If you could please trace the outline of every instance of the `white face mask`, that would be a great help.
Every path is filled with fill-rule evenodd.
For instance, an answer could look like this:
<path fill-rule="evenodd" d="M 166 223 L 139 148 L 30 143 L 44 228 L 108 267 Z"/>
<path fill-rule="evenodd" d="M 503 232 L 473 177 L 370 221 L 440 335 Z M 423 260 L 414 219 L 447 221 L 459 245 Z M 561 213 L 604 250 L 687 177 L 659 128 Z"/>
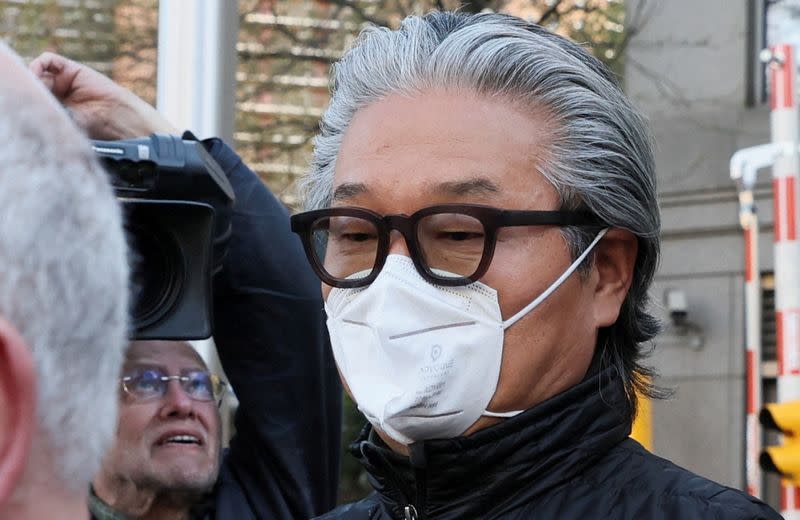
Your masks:
<path fill-rule="evenodd" d="M 492 413 L 485 409 L 495 393 L 499 377 L 505 330 L 534 309 L 572 274 L 607 231 L 603 230 L 562 275 L 531 303 L 506 321 L 502 319 L 496 290 L 479 282 L 459 287 L 443 287 L 430 284 L 419 275 L 410 258 L 400 255 L 389 255 L 382 270 L 374 282 L 364 289 L 332 289 L 325 303 L 333 352 L 339 369 L 361 411 L 372 424 L 403 444 L 437 438 L 451 438 L 461 435 L 481 416 L 510 417 L 522 412 Z"/>

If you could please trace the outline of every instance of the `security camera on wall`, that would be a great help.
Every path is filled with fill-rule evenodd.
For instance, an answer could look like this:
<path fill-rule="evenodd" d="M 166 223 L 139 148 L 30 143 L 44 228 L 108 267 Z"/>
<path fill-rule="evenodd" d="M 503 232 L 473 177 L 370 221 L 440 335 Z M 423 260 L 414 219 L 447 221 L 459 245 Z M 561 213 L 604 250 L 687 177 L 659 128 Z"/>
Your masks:
<path fill-rule="evenodd" d="M 665 292 L 665 302 L 669 315 L 671 323 L 677 327 L 683 327 L 687 325 L 688 311 L 688 300 L 685 292 L 680 289 L 667 289 Z"/>

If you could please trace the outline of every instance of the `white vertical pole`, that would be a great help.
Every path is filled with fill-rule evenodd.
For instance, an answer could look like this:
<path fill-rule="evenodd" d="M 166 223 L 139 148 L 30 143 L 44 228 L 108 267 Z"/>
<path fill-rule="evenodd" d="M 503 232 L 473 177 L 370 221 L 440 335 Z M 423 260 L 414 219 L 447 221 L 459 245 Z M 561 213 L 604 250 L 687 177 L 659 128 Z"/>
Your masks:
<path fill-rule="evenodd" d="M 789 45 L 776 45 L 771 47 L 772 61 L 769 68 L 771 118 L 771 140 L 775 143 L 786 143 L 786 152 L 777 157 L 773 170 L 774 229 L 775 249 L 775 285 L 778 362 L 777 396 L 779 403 L 800 399 L 800 243 L 798 239 L 798 214 L 797 210 L 798 188 L 798 113 L 796 89 L 796 65 L 793 46 Z M 783 480 L 781 487 L 781 512 L 787 520 L 800 520 L 800 489 Z"/>
<path fill-rule="evenodd" d="M 200 138 L 216 136 L 231 142 L 233 134 L 235 103 L 236 45 L 238 37 L 238 2 L 230 0 L 161 0 L 159 6 L 159 27 L 157 101 L 158 110 L 173 124 L 179 128 L 192 130 Z"/>

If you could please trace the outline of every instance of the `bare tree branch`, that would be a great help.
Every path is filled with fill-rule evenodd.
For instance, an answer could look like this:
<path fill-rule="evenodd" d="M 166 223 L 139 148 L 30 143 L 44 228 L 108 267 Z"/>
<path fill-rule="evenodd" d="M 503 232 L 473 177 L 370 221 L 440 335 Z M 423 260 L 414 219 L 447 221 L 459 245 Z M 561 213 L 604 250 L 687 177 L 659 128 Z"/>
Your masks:
<path fill-rule="evenodd" d="M 641 0 L 636 4 L 636 8 L 631 18 L 631 22 L 626 25 L 623 37 L 614 48 L 614 56 L 611 62 L 613 63 L 619 61 L 624 54 L 631 40 L 637 36 L 647 24 L 650 18 L 647 8 L 648 0 Z"/>
<path fill-rule="evenodd" d="M 544 25 L 550 18 L 554 16 L 558 19 L 560 16 L 558 11 L 558 7 L 562 4 L 562 0 L 557 0 L 541 15 L 536 23 L 539 25 Z"/>

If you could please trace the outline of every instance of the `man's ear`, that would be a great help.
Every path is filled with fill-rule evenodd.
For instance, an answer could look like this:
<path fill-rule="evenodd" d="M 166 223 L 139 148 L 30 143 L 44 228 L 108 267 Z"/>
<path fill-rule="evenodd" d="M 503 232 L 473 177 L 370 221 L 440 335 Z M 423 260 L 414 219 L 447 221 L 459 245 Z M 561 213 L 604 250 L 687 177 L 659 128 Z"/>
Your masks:
<path fill-rule="evenodd" d="M 616 322 L 622 306 L 632 282 L 634 268 L 638 251 L 638 240 L 631 232 L 621 229 L 611 228 L 596 246 L 594 258 L 594 271 L 597 282 L 594 295 L 594 312 L 595 326 L 599 328 L 609 326 Z"/>
<path fill-rule="evenodd" d="M 19 482 L 26 465 L 36 422 L 36 374 L 32 355 L 24 339 L 9 322 L 0 315 L 0 510 Z"/>

